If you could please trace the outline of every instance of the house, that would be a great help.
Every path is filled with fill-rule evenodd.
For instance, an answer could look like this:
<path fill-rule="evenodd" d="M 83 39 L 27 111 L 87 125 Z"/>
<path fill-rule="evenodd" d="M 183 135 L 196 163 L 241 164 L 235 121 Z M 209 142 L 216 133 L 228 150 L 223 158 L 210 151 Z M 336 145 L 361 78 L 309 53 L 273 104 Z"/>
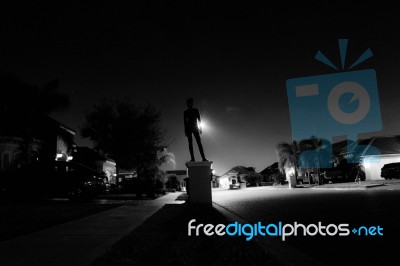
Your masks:
<path fill-rule="evenodd" d="M 167 180 L 169 180 L 169 178 L 174 176 L 176 177 L 180 187 L 182 191 L 186 191 L 186 185 L 185 178 L 187 178 L 188 177 L 187 172 L 186 170 L 173 170 L 169 171 L 166 171 L 167 175 L 166 176 Z"/>
<path fill-rule="evenodd" d="M 342 158 L 350 158 L 356 156 L 359 160 L 365 173 L 366 180 L 382 180 L 381 173 L 381 169 L 384 165 L 389 163 L 400 162 L 400 136 L 378 136 L 367 139 L 360 140 L 353 144 L 348 146 L 339 153 L 339 160 Z"/>
<path fill-rule="evenodd" d="M 19 128 L 9 129 L 0 132 L 0 160 L 1 172 L 3 172 L 17 168 L 18 168 L 24 163 L 30 164 L 33 162 L 47 162 L 56 160 L 63 161 L 67 161 L 72 159 L 72 155 L 76 146 L 74 142 L 75 131 L 71 129 L 59 122 L 47 116 L 36 120 L 30 131 L 31 134 L 29 138 L 26 138 L 26 129 L 20 124 Z"/>
<path fill-rule="evenodd" d="M 116 184 L 117 180 L 116 179 L 116 163 L 114 160 L 110 159 L 87 147 L 77 147 L 76 151 L 73 156 L 73 161 L 84 165 L 98 172 L 103 172 L 105 173 L 110 184 Z"/>
<path fill-rule="evenodd" d="M 280 174 L 278 164 L 278 162 L 276 162 L 267 167 L 258 174 L 262 175 L 262 183 L 269 183 L 274 181 L 273 178 L 274 175 Z"/>
<path fill-rule="evenodd" d="M 226 189 L 239 188 L 245 186 L 246 183 L 245 178 L 253 173 L 242 166 L 238 166 L 231 169 L 224 174 L 218 177 L 218 181 L 217 182 L 219 187 Z"/>
<path fill-rule="evenodd" d="M 37 121 L 33 127 L 33 135 L 37 138 L 42 141 L 41 156 L 42 161 L 52 161 L 50 160 L 65 161 L 72 160 L 72 156 L 76 148 L 74 141 L 74 139 L 76 132 L 70 128 L 63 124 L 47 116 L 37 119 Z"/>
<path fill-rule="evenodd" d="M 22 159 L 21 157 L 24 151 L 25 141 L 23 138 L 16 136 L 0 136 L 0 172 L 6 172 L 13 169 L 22 167 Z M 34 160 L 38 160 L 39 152 L 42 147 L 42 141 L 34 138 L 30 146 L 28 159 L 29 163 Z"/>

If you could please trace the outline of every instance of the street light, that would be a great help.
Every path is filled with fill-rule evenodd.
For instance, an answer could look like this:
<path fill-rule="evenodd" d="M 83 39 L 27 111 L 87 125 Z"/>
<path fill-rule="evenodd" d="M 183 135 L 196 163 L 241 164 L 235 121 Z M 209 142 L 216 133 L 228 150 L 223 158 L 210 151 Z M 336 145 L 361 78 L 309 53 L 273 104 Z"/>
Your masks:
<path fill-rule="evenodd" d="M 57 160 L 62 158 L 63 156 L 63 154 L 61 153 L 57 153 L 56 156 L 55 160 L 57 161 Z"/>
<path fill-rule="evenodd" d="M 207 131 L 208 127 L 208 126 L 205 122 L 204 120 L 200 122 L 198 122 L 198 126 L 200 130 L 201 129 L 202 132 Z"/>

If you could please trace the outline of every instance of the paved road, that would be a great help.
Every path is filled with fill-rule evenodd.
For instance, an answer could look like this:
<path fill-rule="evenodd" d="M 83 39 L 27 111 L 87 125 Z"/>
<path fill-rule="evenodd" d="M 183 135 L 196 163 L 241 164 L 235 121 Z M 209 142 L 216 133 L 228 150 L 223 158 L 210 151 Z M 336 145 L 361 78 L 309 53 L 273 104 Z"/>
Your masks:
<path fill-rule="evenodd" d="M 288 237 L 286 242 L 292 246 L 325 263 L 333 265 L 343 264 L 386 265 L 395 260 L 397 265 L 399 260 L 397 240 L 400 235 L 399 221 L 400 213 L 400 184 L 373 188 L 363 190 L 323 190 L 308 188 L 286 189 L 274 189 L 270 187 L 249 188 L 241 190 L 213 191 L 213 201 L 248 221 L 254 223 L 259 221 L 264 224 L 282 222 L 283 224 L 289 223 L 317 224 L 321 221 L 323 225 L 345 223 L 349 223 L 351 228 L 362 226 L 375 226 L 380 225 L 383 229 L 384 236 L 357 236 L 352 233 L 346 237 L 324 237 L 316 236 Z"/>

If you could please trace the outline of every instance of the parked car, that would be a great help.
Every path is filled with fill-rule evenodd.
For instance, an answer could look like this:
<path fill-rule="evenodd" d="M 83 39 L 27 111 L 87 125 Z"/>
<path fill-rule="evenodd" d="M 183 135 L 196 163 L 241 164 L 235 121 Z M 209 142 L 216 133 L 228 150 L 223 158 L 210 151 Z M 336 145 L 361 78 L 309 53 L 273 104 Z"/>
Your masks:
<path fill-rule="evenodd" d="M 337 168 L 325 168 L 320 170 L 320 174 L 321 180 L 323 184 L 329 183 L 333 183 L 345 181 L 346 177 L 346 175 L 342 168 L 335 167 Z"/>
<path fill-rule="evenodd" d="M 55 177 L 57 181 L 61 187 L 57 187 L 55 191 L 67 196 L 68 198 L 73 199 L 85 197 L 85 198 L 94 196 L 94 195 L 102 193 L 106 193 L 109 187 L 105 177 L 103 173 L 96 172 L 96 171 L 84 165 L 72 162 L 56 162 L 55 167 L 56 172 Z"/>
<path fill-rule="evenodd" d="M 332 182 L 330 183 L 341 182 L 354 182 L 357 177 L 362 181 L 366 181 L 366 176 L 364 171 L 361 165 L 357 164 L 346 163 L 342 163 L 337 166 L 338 167 L 326 168 L 320 169 L 321 177 L 323 183 L 327 183 Z"/>
<path fill-rule="evenodd" d="M 388 163 L 390 164 L 385 164 L 381 169 L 381 177 L 385 178 L 386 179 L 391 179 L 396 178 L 394 179 L 400 178 L 400 163 Z"/>

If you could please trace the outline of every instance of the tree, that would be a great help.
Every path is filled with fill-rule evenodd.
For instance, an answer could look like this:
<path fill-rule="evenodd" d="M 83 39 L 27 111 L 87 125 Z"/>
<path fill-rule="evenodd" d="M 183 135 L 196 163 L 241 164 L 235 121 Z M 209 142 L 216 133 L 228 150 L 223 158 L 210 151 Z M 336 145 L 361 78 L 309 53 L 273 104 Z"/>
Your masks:
<path fill-rule="evenodd" d="M 116 161 L 118 168 L 136 170 L 138 174 L 138 179 L 145 179 L 148 184 L 152 182 L 160 164 L 167 162 L 174 163 L 175 160 L 173 154 L 167 151 L 167 146 L 165 143 L 165 132 L 160 126 L 161 118 L 161 114 L 149 105 L 142 107 L 138 107 L 126 101 L 120 101 L 104 100 L 95 105 L 93 110 L 86 115 L 86 121 L 81 130 L 81 135 L 93 141 L 95 148 Z"/>
<path fill-rule="evenodd" d="M 169 189 L 174 189 L 178 190 L 179 188 L 180 183 L 179 182 L 176 176 L 177 175 L 171 175 L 171 177 L 170 175 L 166 184 L 166 187 Z"/>
<path fill-rule="evenodd" d="M 158 151 L 157 156 L 158 162 L 157 160 L 157 165 L 161 165 L 165 163 L 170 164 L 174 169 L 176 166 L 176 162 L 174 153 L 168 151 L 168 150 L 165 146 L 162 150 Z"/>
<path fill-rule="evenodd" d="M 289 169 L 293 169 L 296 177 L 305 173 L 309 173 L 313 172 L 317 177 L 319 174 L 320 168 L 325 168 L 330 167 L 331 159 L 331 143 L 327 140 L 318 138 L 312 135 L 309 139 L 304 139 L 299 142 L 293 141 L 291 144 L 287 143 L 279 143 L 276 148 L 279 169 L 283 174 Z"/>
<path fill-rule="evenodd" d="M 250 186 L 258 186 L 262 180 L 262 175 L 256 173 L 255 168 L 256 167 L 242 167 L 246 170 L 250 172 L 249 174 L 244 177 L 244 178 L 248 184 L 249 183 Z"/>
<path fill-rule="evenodd" d="M 286 179 L 285 175 L 284 175 L 279 171 L 275 172 L 270 175 L 270 177 L 274 182 L 276 184 L 283 184 Z"/>
<path fill-rule="evenodd" d="M 285 173 L 285 169 L 292 168 L 298 169 L 297 168 L 298 153 L 297 150 L 297 144 L 298 143 L 294 142 L 292 144 L 281 142 L 283 143 L 279 143 L 276 147 L 276 151 L 278 159 L 278 166 L 281 173 Z"/>
<path fill-rule="evenodd" d="M 262 175 L 256 173 L 252 173 L 246 176 L 245 177 L 246 182 L 249 183 L 250 186 L 258 186 L 262 180 Z"/>

